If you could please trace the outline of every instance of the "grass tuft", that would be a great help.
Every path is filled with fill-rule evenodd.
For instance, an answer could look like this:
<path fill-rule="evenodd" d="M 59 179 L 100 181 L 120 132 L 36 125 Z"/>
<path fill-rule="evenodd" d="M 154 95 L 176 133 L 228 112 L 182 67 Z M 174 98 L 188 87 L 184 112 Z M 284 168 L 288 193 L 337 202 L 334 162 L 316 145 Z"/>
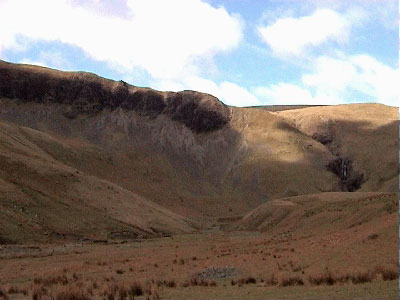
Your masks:
<path fill-rule="evenodd" d="M 142 296 L 144 293 L 142 285 L 138 282 L 134 282 L 128 289 L 128 294 L 131 298 L 135 296 Z"/>
<path fill-rule="evenodd" d="M 300 285 L 304 285 L 304 283 L 302 279 L 298 276 L 291 276 L 289 277 L 284 277 L 281 279 L 280 286 L 286 287 L 287 286 Z"/>
<path fill-rule="evenodd" d="M 4 300 L 8 300 L 9 299 L 7 294 L 5 290 L 2 289 L 2 287 L 0 287 L 0 299 Z"/>

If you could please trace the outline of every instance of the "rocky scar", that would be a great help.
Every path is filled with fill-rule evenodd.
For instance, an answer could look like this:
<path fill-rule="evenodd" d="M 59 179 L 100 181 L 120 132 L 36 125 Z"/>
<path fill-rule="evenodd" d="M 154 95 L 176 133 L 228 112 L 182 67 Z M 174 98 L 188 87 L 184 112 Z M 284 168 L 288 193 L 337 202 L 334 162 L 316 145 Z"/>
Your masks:
<path fill-rule="evenodd" d="M 341 189 L 344 191 L 354 192 L 360 188 L 363 182 L 364 178 L 364 174 L 358 172 L 353 169 L 352 165 L 352 161 L 345 157 L 339 157 L 334 160 L 330 161 L 326 166 L 327 170 L 331 171 L 333 173 L 340 179 Z"/>

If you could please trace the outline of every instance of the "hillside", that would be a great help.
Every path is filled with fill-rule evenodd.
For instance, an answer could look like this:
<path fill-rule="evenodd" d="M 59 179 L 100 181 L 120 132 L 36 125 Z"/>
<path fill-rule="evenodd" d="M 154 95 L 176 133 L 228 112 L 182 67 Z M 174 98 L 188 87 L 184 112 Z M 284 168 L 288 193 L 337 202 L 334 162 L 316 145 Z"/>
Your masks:
<path fill-rule="evenodd" d="M 276 234 L 280 233 L 302 235 L 313 235 L 317 234 L 321 236 L 348 230 L 357 227 L 369 227 L 378 232 L 380 227 L 383 230 L 391 230 L 395 229 L 397 223 L 398 201 L 396 193 L 362 192 L 347 193 L 341 192 L 335 192 L 331 193 L 324 193 L 285 198 L 273 200 L 258 207 L 244 216 L 242 220 L 235 225 L 238 230 L 254 230 L 274 232 Z"/>
<path fill-rule="evenodd" d="M 278 243 L 282 240 L 296 244 L 295 251 L 301 251 L 301 259 L 323 274 L 325 265 L 336 272 L 347 270 L 371 269 L 373 265 L 386 264 L 394 266 L 398 266 L 398 253 L 397 249 L 398 241 L 398 195 L 394 193 L 370 192 L 338 192 L 332 192 L 277 199 L 264 204 L 249 213 L 233 226 L 234 230 L 257 231 L 262 231 L 264 236 L 270 236 L 272 241 Z"/>
<path fill-rule="evenodd" d="M 228 107 L 211 95 L 192 91 L 174 92 L 161 92 L 106 79 L 90 73 L 78 72 L 65 72 L 34 66 L 12 64 L 0 61 L 0 122 L 1 126 L 0 153 L 0 197 L 4 215 L 1 236 L 8 239 L 17 233 L 23 239 L 37 239 L 32 226 L 39 226 L 39 231 L 52 232 L 54 236 L 80 234 L 87 237 L 96 229 L 102 228 L 102 238 L 111 232 L 133 231 L 135 235 L 142 234 L 190 232 L 199 226 L 211 226 L 216 218 L 241 216 L 265 202 L 284 197 L 327 192 L 353 191 L 372 192 L 396 192 L 398 188 L 398 109 L 378 104 L 356 104 L 336 106 L 304 107 L 289 110 Z M 24 211 L 28 204 L 37 208 L 27 217 Z M 67 212 L 70 228 L 60 221 Z M 36 219 L 36 213 L 43 214 L 42 221 Z"/>
<path fill-rule="evenodd" d="M 345 105 L 318 107 L 312 107 L 303 109 L 282 111 L 276 113 L 301 131 L 324 144 L 329 151 L 337 157 L 337 161 L 330 166 L 335 173 L 339 175 L 342 187 L 350 191 L 356 190 L 361 191 L 396 191 L 398 187 L 398 161 L 399 157 L 398 148 L 398 139 L 393 138 L 399 136 L 398 109 L 387 110 L 385 106 L 378 104 L 354 104 L 350 106 Z M 347 175 L 344 177 L 341 165 L 345 160 L 347 164 Z"/>
<path fill-rule="evenodd" d="M 165 209 L 109 181 L 83 173 L 76 169 L 61 162 L 39 145 L 44 144 L 70 151 L 71 147 L 60 140 L 35 130 L 28 128 L 0 122 L 0 239 L 6 242 L 22 242 L 26 240 L 47 241 L 62 239 L 73 240 L 81 239 L 98 240 L 149 237 L 170 234 L 193 232 L 195 229 L 192 222 Z"/>

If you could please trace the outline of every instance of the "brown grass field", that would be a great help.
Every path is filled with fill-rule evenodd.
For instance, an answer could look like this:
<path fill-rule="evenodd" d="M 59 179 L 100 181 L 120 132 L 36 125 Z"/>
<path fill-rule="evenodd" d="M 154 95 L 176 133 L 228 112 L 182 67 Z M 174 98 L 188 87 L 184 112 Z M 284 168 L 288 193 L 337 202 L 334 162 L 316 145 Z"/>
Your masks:
<path fill-rule="evenodd" d="M 141 286 L 144 295 L 133 297 L 137 299 L 227 299 L 397 299 L 398 276 L 397 269 L 397 252 L 392 242 L 384 246 L 391 246 L 391 250 L 382 251 L 381 242 L 387 243 L 387 237 L 378 234 L 375 239 L 366 227 L 361 226 L 353 228 L 359 232 L 355 241 L 344 240 L 335 244 L 324 238 L 316 236 L 308 236 L 288 237 L 254 232 L 206 233 L 175 236 L 135 242 L 99 245 L 87 244 L 70 244 L 63 246 L 43 246 L 34 254 L 29 254 L 30 249 L 14 249 L 6 247 L 1 248 L 1 255 L 10 258 L 2 258 L 0 271 L 1 289 L 9 299 L 124 299 L 124 290 L 129 291 L 135 285 Z M 62 296 L 67 292 L 76 296 Z M 368 250 L 375 253 L 366 256 Z M 375 260 L 379 254 L 379 265 Z"/>
<path fill-rule="evenodd" d="M 397 194 L 365 193 L 349 193 L 341 197 L 337 193 L 332 195 L 313 195 L 309 197 L 294 197 L 290 205 L 284 200 L 261 208 L 263 212 L 270 211 L 271 219 L 283 226 L 262 227 L 261 231 L 222 231 L 216 228 L 200 232 L 132 242 L 122 241 L 91 243 L 70 243 L 61 245 L 19 246 L 4 246 L 0 248 L 0 274 L 2 291 L 10 299 L 134 299 L 184 299 L 398 299 Z M 229 224 L 226 220 L 218 226 L 237 227 L 255 226 L 247 221 L 253 212 L 240 222 Z M 351 219 L 346 217 L 349 212 L 356 210 L 362 205 L 365 209 Z M 291 212 L 282 217 L 282 206 L 289 206 Z M 134 295 L 134 287 L 140 287 L 142 295 Z M 298 217 L 300 212 L 309 215 L 303 219 Z M 335 219 L 330 217 L 335 210 Z"/>

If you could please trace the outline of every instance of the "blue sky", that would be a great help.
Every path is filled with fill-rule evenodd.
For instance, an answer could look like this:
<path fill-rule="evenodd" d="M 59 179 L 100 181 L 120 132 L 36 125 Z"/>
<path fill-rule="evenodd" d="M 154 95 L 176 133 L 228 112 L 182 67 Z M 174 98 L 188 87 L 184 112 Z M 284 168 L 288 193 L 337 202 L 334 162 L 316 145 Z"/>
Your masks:
<path fill-rule="evenodd" d="M 397 87 L 399 81 L 398 64 L 399 53 L 398 0 L 310 0 L 306 1 L 284 0 L 49 0 L 0 0 L 0 59 L 12 62 L 36 64 L 63 70 L 89 71 L 104 77 L 118 80 L 122 79 L 134 85 L 174 91 L 191 89 L 213 94 L 227 104 L 238 106 L 283 104 L 329 104 L 373 102 L 399 106 Z"/>

